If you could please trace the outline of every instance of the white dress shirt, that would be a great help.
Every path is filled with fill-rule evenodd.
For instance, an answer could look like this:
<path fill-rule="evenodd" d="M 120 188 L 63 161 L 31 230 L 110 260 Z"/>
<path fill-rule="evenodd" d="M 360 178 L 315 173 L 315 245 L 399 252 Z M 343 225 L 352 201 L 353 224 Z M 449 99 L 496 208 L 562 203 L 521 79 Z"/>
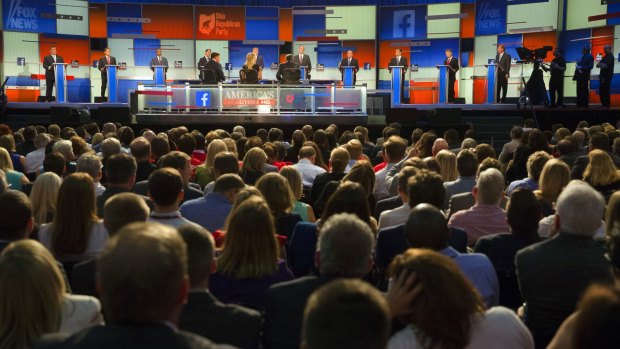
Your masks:
<path fill-rule="evenodd" d="M 98 256 L 102 250 L 109 237 L 106 228 L 105 228 L 102 220 L 100 220 L 93 224 L 90 234 L 88 243 L 85 251 L 82 255 L 78 256 L 80 260 L 86 260 L 94 258 Z M 42 225 L 38 233 L 39 241 L 53 253 L 52 244 L 52 223 Z"/>
<path fill-rule="evenodd" d="M 411 208 L 408 203 L 404 203 L 403 205 L 397 208 L 390 210 L 385 211 L 381 213 L 379 220 L 379 229 L 381 229 L 406 223 L 409 217 L 411 210 Z"/>
<path fill-rule="evenodd" d="M 373 193 L 377 202 L 378 201 L 387 198 L 391 196 L 385 180 L 386 176 L 389 171 L 396 163 L 388 163 L 384 168 L 375 173 L 375 184 Z"/>
<path fill-rule="evenodd" d="M 301 174 L 303 186 L 310 187 L 312 186 L 315 178 L 318 175 L 326 172 L 326 170 L 322 168 L 311 163 L 311 161 L 307 159 L 300 159 L 297 164 L 292 166 Z"/>
<path fill-rule="evenodd" d="M 43 147 L 31 152 L 26 155 L 26 164 L 25 168 L 26 174 L 31 173 L 35 173 L 42 166 L 45 155 L 45 147 Z"/>

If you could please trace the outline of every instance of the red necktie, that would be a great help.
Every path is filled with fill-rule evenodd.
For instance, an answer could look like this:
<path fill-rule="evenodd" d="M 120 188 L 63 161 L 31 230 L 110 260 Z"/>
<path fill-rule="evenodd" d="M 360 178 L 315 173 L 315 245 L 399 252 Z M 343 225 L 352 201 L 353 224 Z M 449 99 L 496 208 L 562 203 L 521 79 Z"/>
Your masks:
<path fill-rule="evenodd" d="M 110 57 L 109 56 L 105 56 L 107 57 L 108 66 L 110 63 Z"/>

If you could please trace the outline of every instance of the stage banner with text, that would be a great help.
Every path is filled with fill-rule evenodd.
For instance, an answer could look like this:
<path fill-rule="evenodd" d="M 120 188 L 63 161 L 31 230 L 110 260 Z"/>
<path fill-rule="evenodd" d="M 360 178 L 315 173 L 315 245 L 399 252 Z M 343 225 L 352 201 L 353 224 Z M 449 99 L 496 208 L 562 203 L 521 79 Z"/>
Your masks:
<path fill-rule="evenodd" d="M 44 0 L 2 0 L 2 6 L 4 30 L 27 32 L 48 33 L 56 34 L 56 7 L 54 1 Z"/>
<path fill-rule="evenodd" d="M 506 0 L 477 0 L 476 5 L 476 14 L 475 31 L 476 35 L 494 35 L 506 33 L 507 11 L 507 4 Z"/>
<path fill-rule="evenodd" d="M 196 38 L 205 40 L 245 40 L 245 7 L 227 7 L 205 6 L 196 6 L 196 21 L 197 29 Z"/>

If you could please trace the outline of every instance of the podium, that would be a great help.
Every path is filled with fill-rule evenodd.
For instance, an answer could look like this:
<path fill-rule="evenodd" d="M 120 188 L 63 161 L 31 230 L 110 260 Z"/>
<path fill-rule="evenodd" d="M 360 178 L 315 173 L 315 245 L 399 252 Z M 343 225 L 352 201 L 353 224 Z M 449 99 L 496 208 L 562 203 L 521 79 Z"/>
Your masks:
<path fill-rule="evenodd" d="M 307 79 L 307 66 L 299 66 L 299 67 L 301 74 L 301 79 L 302 81 Z"/>
<path fill-rule="evenodd" d="M 118 87 L 117 74 L 119 65 L 106 65 L 107 76 L 108 84 L 107 86 L 108 90 L 108 103 L 117 103 L 118 101 L 117 93 Z"/>
<path fill-rule="evenodd" d="M 166 70 L 166 66 L 162 65 L 155 65 L 151 67 L 154 69 L 154 84 L 157 85 L 165 85 L 166 81 L 165 82 Z"/>
<path fill-rule="evenodd" d="M 496 70 L 497 64 L 494 63 L 484 65 L 487 69 L 486 82 L 485 104 L 492 104 L 496 103 L 496 92 L 497 74 Z"/>
<path fill-rule="evenodd" d="M 400 66 L 389 66 L 392 72 L 391 85 L 392 98 L 391 103 L 393 105 L 397 105 L 402 104 L 403 91 L 404 85 L 404 76 L 403 71 L 404 67 Z"/>
<path fill-rule="evenodd" d="M 341 66 L 341 69 L 343 69 L 343 86 L 354 86 L 354 71 L 355 67 L 353 66 Z"/>
<path fill-rule="evenodd" d="M 438 103 L 448 103 L 448 79 L 449 77 L 448 70 L 451 69 L 449 65 L 435 65 L 439 72 L 438 79 L 438 90 L 439 94 Z"/>
<path fill-rule="evenodd" d="M 53 63 L 54 68 L 55 72 L 56 97 L 56 102 L 67 102 L 67 90 L 66 71 L 66 67 L 70 63 Z"/>

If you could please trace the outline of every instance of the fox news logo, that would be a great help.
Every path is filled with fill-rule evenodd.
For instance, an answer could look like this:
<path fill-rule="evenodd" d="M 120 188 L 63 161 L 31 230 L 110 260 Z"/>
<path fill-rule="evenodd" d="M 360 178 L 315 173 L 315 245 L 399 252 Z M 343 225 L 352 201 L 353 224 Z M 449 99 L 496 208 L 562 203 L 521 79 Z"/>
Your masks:
<path fill-rule="evenodd" d="M 415 37 L 415 10 L 399 10 L 393 12 L 393 38 L 411 38 Z"/>
<path fill-rule="evenodd" d="M 197 92 L 196 93 L 196 105 L 199 107 L 210 107 L 210 92 L 208 91 L 199 91 Z"/>
<path fill-rule="evenodd" d="M 22 6 L 22 0 L 11 0 L 9 3 L 8 10 L 6 14 L 6 21 L 5 28 L 12 30 L 24 30 L 35 31 L 39 29 L 38 23 L 37 8 L 35 7 L 26 7 Z"/>

